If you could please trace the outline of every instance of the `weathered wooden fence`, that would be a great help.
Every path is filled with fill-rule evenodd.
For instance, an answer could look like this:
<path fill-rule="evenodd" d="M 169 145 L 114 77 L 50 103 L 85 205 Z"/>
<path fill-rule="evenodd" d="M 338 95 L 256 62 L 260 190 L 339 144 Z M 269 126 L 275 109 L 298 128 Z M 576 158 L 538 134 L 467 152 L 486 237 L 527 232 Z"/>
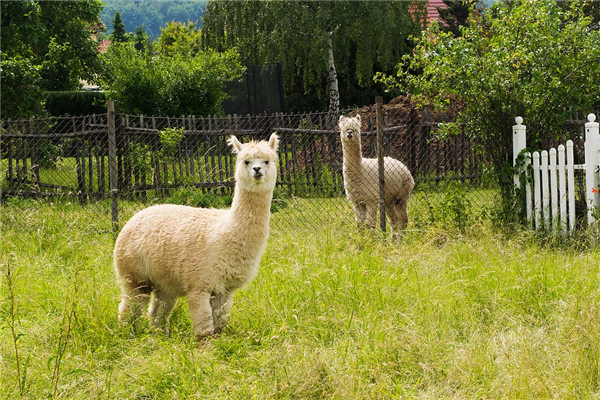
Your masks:
<path fill-rule="evenodd" d="M 573 232 L 576 227 L 576 191 L 579 185 L 584 185 L 575 179 L 575 170 L 583 170 L 585 174 L 585 201 L 588 227 L 592 225 L 597 218 L 596 213 L 600 204 L 600 198 L 598 180 L 598 170 L 600 163 L 600 140 L 599 125 L 594 114 L 588 114 L 588 121 L 585 125 L 585 160 L 583 164 L 576 164 L 573 149 L 573 140 L 566 141 L 566 146 L 561 144 L 558 148 L 521 154 L 526 147 L 526 128 L 521 117 L 515 119 L 516 123 L 513 127 L 513 155 L 514 165 L 520 170 L 515 177 L 515 185 L 518 189 L 524 183 L 525 206 L 527 219 L 534 229 L 543 229 L 559 231 L 564 233 Z"/>
<path fill-rule="evenodd" d="M 58 117 L 0 121 L 0 193 L 2 201 L 10 200 L 12 204 L 31 204 L 20 199 L 75 200 L 90 206 L 84 209 L 102 219 L 110 212 L 113 222 L 119 220 L 118 212 L 128 215 L 134 208 L 166 201 L 209 207 L 226 207 L 231 198 L 233 188 L 234 160 L 226 139 L 233 134 L 244 140 L 267 138 L 272 132 L 278 132 L 280 137 L 278 175 L 276 195 L 282 205 L 295 198 L 338 199 L 342 210 L 345 203 L 342 170 L 343 157 L 336 119 L 326 112 L 311 113 L 213 116 L 204 117 L 192 116 L 169 117 L 121 114 L 110 108 L 106 114 L 74 117 Z M 381 104 L 383 125 L 377 141 L 376 113 L 365 110 L 354 110 L 343 114 L 362 113 L 362 147 L 364 157 L 377 158 L 377 143 L 383 148 L 383 154 L 404 161 L 420 186 L 433 191 L 440 181 L 451 180 L 479 183 L 485 160 L 467 133 L 441 138 L 436 135 L 437 123 L 413 110 L 401 112 Z M 424 218 L 433 211 L 434 197 L 427 197 L 430 206 L 419 212 Z"/>
<path fill-rule="evenodd" d="M 278 187 L 292 195 L 301 196 L 343 195 L 342 152 L 337 128 L 330 126 L 329 113 L 274 114 L 218 117 L 162 117 L 113 113 L 115 129 L 115 162 L 117 173 L 117 188 L 121 197 L 159 196 L 179 186 L 192 186 L 207 192 L 229 193 L 232 188 L 233 156 L 225 141 L 232 133 L 244 140 L 267 138 L 273 130 L 281 135 Z M 82 201 L 105 197 L 111 189 L 109 183 L 109 146 L 108 135 L 109 113 L 101 115 L 1 121 L 0 138 L 0 157 L 2 161 L 2 197 L 46 197 L 62 194 L 75 195 Z M 473 142 L 465 133 L 440 141 L 433 132 L 437 124 L 420 118 L 412 118 L 393 125 L 385 124 L 383 128 L 384 154 L 403 160 L 420 182 L 429 181 L 437 182 L 448 178 L 466 180 L 479 177 L 483 160 L 475 154 Z M 363 148 L 365 157 L 376 157 L 376 124 L 374 115 L 364 117 Z M 392 115 L 386 115 L 383 120 L 393 120 Z"/>

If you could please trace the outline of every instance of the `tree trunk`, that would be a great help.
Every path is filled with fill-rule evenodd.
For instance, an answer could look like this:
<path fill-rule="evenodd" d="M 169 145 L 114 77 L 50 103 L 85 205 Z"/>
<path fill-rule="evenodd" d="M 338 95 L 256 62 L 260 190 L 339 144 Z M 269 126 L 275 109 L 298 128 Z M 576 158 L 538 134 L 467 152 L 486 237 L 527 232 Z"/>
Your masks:
<path fill-rule="evenodd" d="M 329 83 L 329 124 L 331 128 L 336 125 L 339 112 L 340 98 L 336 68 L 335 67 L 332 38 L 333 32 L 329 31 L 328 34 L 328 39 L 327 43 L 328 47 L 328 61 Z"/>

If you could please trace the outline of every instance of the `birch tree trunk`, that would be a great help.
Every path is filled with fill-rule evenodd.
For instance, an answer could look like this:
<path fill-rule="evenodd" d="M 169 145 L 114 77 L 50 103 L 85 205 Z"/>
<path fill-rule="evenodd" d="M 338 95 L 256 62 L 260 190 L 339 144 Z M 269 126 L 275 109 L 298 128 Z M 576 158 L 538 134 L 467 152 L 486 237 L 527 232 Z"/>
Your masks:
<path fill-rule="evenodd" d="M 331 128 L 336 125 L 339 112 L 340 98 L 338 85 L 337 72 L 335 66 L 332 40 L 333 32 L 329 31 L 327 40 L 328 52 L 328 62 L 329 84 L 329 124 Z"/>

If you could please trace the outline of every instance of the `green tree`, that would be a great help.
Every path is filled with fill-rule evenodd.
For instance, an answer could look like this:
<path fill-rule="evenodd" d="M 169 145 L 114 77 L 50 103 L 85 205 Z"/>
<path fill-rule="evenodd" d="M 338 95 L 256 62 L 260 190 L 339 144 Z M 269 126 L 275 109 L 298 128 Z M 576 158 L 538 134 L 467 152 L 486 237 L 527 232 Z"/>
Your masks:
<path fill-rule="evenodd" d="M 172 56 L 176 54 L 192 56 L 192 57 L 198 54 L 201 50 L 201 32 L 197 27 L 196 23 L 189 21 L 186 23 L 171 21 L 163 28 L 161 28 L 161 34 L 158 40 L 157 51 L 161 54 L 167 56 Z"/>
<path fill-rule="evenodd" d="M 59 2 L 36 1 L 0 2 L 2 31 L 1 51 L 2 89 L 1 104 L 3 116 L 14 117 L 29 115 L 41 111 L 39 107 L 43 90 L 72 90 L 80 86 L 80 78 L 92 82 L 99 68 L 98 47 L 90 36 L 91 29 L 97 24 L 101 5 L 100 1 L 81 1 Z"/>
<path fill-rule="evenodd" d="M 143 25 L 136 28 L 135 31 L 133 41 L 134 39 L 134 48 L 139 51 L 145 51 L 149 49 L 150 45 L 148 34 L 146 32 Z"/>
<path fill-rule="evenodd" d="M 124 112 L 152 115 L 205 115 L 222 113 L 222 102 L 226 95 L 223 90 L 223 83 L 240 77 L 243 71 L 235 51 L 220 53 L 213 51 L 203 51 L 192 57 L 187 55 L 175 54 L 171 56 L 153 54 L 135 50 L 133 42 L 112 44 L 105 56 L 105 71 L 103 75 L 103 85 L 109 95 L 116 100 L 118 108 Z"/>
<path fill-rule="evenodd" d="M 591 18 L 585 16 L 581 4 L 572 1 L 564 10 L 551 0 L 524 0 L 511 6 L 498 2 L 483 17 L 483 21 L 472 19 L 469 27 L 463 30 L 461 37 L 442 32 L 434 26 L 430 31 L 423 33 L 412 58 L 408 58 L 399 66 L 396 78 L 387 77 L 388 85 L 401 88 L 414 94 L 424 102 L 433 102 L 435 106 L 442 109 L 449 104 L 450 98 L 459 100 L 464 106 L 458 121 L 474 136 L 493 162 L 493 167 L 505 200 L 510 200 L 512 193 L 512 126 L 516 116 L 523 116 L 528 127 L 528 143 L 533 145 L 543 137 L 559 137 L 567 117 L 566 107 L 573 107 L 579 110 L 590 110 L 594 103 L 598 104 L 600 95 L 600 31 L 590 29 Z"/>
<path fill-rule="evenodd" d="M 470 13 L 472 12 L 479 3 L 479 0 L 443 0 L 446 7 L 437 7 L 440 18 L 443 22 L 440 26 L 441 30 L 447 32 L 452 32 L 454 36 L 460 36 L 460 26 L 468 26 Z"/>
<path fill-rule="evenodd" d="M 127 41 L 128 37 L 126 29 L 121 17 L 120 12 L 116 11 L 112 23 L 112 27 L 113 31 L 111 35 L 112 41 L 121 43 Z"/>
<path fill-rule="evenodd" d="M 287 2 L 279 1 L 209 1 L 202 21 L 203 47 L 221 50 L 237 48 L 244 64 L 258 64 L 278 61 L 282 63 L 286 104 L 292 108 L 299 108 L 295 97 L 298 93 L 316 100 L 311 106 L 323 107 L 329 105 L 330 110 L 336 110 L 341 96 L 344 106 L 361 100 L 354 94 L 372 89 L 375 84 L 372 79 L 374 71 L 392 71 L 394 66 L 409 49 L 408 36 L 417 32 L 419 28 L 414 22 L 409 11 L 410 2 L 381 2 L 359 1 L 324 2 L 302 1 Z"/>

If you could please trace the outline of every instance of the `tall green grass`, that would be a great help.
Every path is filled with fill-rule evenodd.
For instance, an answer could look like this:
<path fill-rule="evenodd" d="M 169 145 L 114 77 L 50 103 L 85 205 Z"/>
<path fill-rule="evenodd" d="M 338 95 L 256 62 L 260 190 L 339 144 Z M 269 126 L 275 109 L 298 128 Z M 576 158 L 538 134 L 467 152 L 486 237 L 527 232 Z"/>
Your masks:
<path fill-rule="evenodd" d="M 422 227 L 413 224 L 400 240 L 353 228 L 351 212 L 323 223 L 321 229 L 274 224 L 256 280 L 236 295 L 229 326 L 223 333 L 200 344 L 195 342 L 185 301 L 180 301 L 171 319 L 170 337 L 150 330 L 145 321 L 120 326 L 116 314 L 120 294 L 114 277 L 111 255 L 114 239 L 110 233 L 110 223 L 95 225 L 83 206 L 65 204 L 33 208 L 25 221 L 2 218 L 2 300 L 1 361 L 2 398 L 196 399 L 299 398 L 379 399 L 598 398 L 600 394 L 600 252 L 598 247 L 538 241 L 530 232 L 501 233 L 474 217 L 466 230 L 445 220 Z M 319 209 L 317 199 L 291 202 L 289 209 L 305 207 L 325 214 L 336 209 Z"/>

